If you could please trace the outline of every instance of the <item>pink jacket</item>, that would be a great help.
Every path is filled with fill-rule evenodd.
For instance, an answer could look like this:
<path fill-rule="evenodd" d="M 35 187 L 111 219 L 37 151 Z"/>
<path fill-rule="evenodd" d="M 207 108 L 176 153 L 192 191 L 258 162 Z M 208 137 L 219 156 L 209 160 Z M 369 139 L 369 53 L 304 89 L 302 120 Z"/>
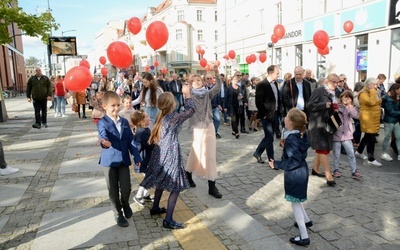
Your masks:
<path fill-rule="evenodd" d="M 347 106 L 339 105 L 339 116 L 342 120 L 342 124 L 338 129 L 333 135 L 333 141 L 344 141 L 353 139 L 353 135 L 354 129 L 353 122 L 352 118 L 358 119 L 359 118 L 359 114 L 357 110 L 354 106 L 351 108 Z"/>

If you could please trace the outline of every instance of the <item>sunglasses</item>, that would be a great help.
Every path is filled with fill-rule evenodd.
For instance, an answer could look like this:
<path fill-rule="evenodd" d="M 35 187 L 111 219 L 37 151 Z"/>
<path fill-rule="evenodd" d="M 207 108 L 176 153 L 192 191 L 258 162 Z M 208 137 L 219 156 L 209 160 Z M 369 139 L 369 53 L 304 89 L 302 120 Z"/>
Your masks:
<path fill-rule="evenodd" d="M 340 80 L 339 82 L 344 82 L 344 80 Z"/>
<path fill-rule="evenodd" d="M 243 75 L 237 75 L 235 76 L 241 77 Z"/>

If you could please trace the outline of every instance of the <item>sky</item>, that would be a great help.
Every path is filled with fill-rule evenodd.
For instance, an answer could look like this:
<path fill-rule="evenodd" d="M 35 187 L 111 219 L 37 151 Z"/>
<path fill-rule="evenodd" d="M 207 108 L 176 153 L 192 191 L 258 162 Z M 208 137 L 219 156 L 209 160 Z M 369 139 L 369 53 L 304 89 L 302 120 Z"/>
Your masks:
<path fill-rule="evenodd" d="M 51 12 L 56 21 L 61 27 L 56 31 L 52 30 L 52 36 L 62 36 L 62 31 L 73 30 L 77 31 L 64 32 L 64 36 L 77 36 L 77 46 L 78 54 L 85 55 L 94 48 L 94 36 L 106 26 L 109 21 L 114 20 L 127 20 L 132 17 L 143 17 L 147 12 L 148 7 L 155 7 L 164 1 L 162 0 L 103 0 L 105 1 L 92 0 L 18 0 L 19 6 L 27 13 L 32 14 L 41 13 L 47 11 L 49 5 Z M 43 44 L 39 38 L 23 36 L 23 46 L 25 59 L 33 56 L 40 60 L 47 59 L 47 45 Z"/>

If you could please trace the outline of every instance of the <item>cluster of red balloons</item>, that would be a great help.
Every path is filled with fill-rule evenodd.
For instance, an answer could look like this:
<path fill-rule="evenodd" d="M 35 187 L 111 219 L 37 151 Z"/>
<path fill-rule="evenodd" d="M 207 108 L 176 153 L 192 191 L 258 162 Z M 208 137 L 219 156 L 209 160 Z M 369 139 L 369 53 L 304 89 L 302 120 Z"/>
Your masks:
<path fill-rule="evenodd" d="M 76 92 L 82 91 L 89 87 L 92 81 L 92 74 L 91 74 L 89 69 L 85 66 L 75 66 L 68 71 L 65 76 L 64 79 L 65 88 L 71 91 Z"/>
<path fill-rule="evenodd" d="M 247 64 L 250 64 L 256 62 L 257 59 L 255 55 L 253 54 L 252 54 L 248 56 L 247 55 L 246 60 Z"/>
<path fill-rule="evenodd" d="M 196 47 L 196 53 L 202 56 L 204 56 L 205 52 L 205 50 L 200 47 L 202 46 L 198 45 Z"/>
<path fill-rule="evenodd" d="M 168 29 L 164 22 L 160 21 L 154 21 L 147 27 L 146 34 L 146 39 L 149 45 L 155 50 L 157 50 L 164 46 L 167 43 L 169 35 Z"/>
<path fill-rule="evenodd" d="M 271 40 L 273 43 L 277 43 L 279 39 L 283 38 L 283 37 L 285 34 L 285 29 L 283 25 L 279 24 L 277 24 L 274 28 L 274 32 L 271 36 Z"/>
<path fill-rule="evenodd" d="M 313 41 L 314 45 L 318 48 L 318 53 L 321 53 L 319 54 L 324 55 L 329 54 L 329 50 L 328 46 L 329 40 L 329 35 L 323 30 L 319 30 L 315 32 L 313 36 Z"/>

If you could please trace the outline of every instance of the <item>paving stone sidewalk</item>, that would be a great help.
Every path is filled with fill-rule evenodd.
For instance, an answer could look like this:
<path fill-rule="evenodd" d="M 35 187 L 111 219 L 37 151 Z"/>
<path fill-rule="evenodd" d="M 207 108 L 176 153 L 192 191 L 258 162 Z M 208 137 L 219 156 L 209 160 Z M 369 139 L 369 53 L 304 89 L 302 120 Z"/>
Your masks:
<path fill-rule="evenodd" d="M 241 135 L 239 139 L 232 136 L 230 127 L 221 125 L 219 131 L 223 138 L 217 140 L 217 158 L 220 178 L 216 182 L 224 197 L 220 200 L 216 200 L 207 194 L 207 180 L 195 177 L 196 187 L 180 194 L 180 207 L 186 206 L 195 217 L 188 222 L 188 229 L 179 233 L 163 229 L 161 217 L 149 215 L 149 206 L 141 207 L 132 201 L 131 206 L 135 212 L 128 228 L 120 228 L 115 225 L 109 203 L 103 173 L 97 164 L 100 151 L 97 142 L 97 130 L 91 119 L 81 120 L 67 107 L 68 118 L 55 118 L 53 109 L 48 111 L 49 128 L 33 129 L 33 107 L 22 97 L 5 100 L 10 118 L 7 122 L 0 123 L 0 136 L 5 147 L 6 159 L 9 165 L 20 168 L 20 172 L 14 175 L 0 177 L 0 249 L 221 249 L 271 249 L 301 249 L 287 242 L 290 237 L 298 234 L 298 230 L 293 225 L 294 219 L 290 204 L 283 199 L 283 172 L 269 169 L 266 164 L 258 164 L 252 155 L 262 136 L 262 131 Z M 309 231 L 311 242 L 310 249 L 400 249 L 400 193 L 400 165 L 398 161 L 384 162 L 381 168 L 372 167 L 357 158 L 358 167 L 364 176 L 359 182 L 351 178 L 346 156 L 342 155 L 341 166 L 342 177 L 337 179 L 336 187 L 328 187 L 323 179 L 310 175 L 308 200 L 304 205 L 314 225 Z M 180 135 L 182 151 L 186 157 L 192 138 L 186 123 Z M 215 245 L 208 245 L 201 230 L 197 230 L 199 225 L 207 228 L 219 243 Z M 379 160 L 383 130 L 377 144 L 375 156 Z M 307 161 L 312 169 L 314 153 L 310 149 Z M 276 159 L 280 156 L 282 150 L 275 141 Z M 132 176 L 132 189 L 137 190 L 138 180 Z M 187 213 L 182 209 L 175 212 L 177 218 Z M 398 158 L 390 151 L 393 158 Z"/>

